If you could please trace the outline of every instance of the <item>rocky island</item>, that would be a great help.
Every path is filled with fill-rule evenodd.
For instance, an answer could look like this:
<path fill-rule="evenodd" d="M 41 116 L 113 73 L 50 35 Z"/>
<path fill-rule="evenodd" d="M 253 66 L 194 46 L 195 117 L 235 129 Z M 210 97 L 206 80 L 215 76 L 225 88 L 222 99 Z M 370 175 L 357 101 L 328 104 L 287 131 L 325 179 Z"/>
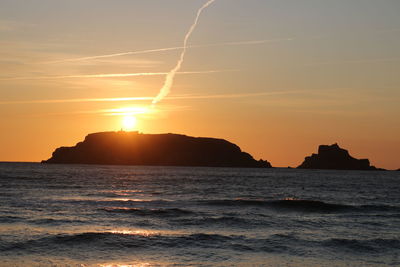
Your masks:
<path fill-rule="evenodd" d="M 56 149 L 53 153 L 51 158 L 41 163 L 72 164 L 90 164 L 113 165 L 141 165 L 164 166 L 191 166 L 214 167 L 244 167 L 271 168 L 271 163 L 262 160 L 256 161 L 250 154 L 241 151 L 238 146 L 223 139 L 207 138 L 199 138 L 176 134 L 143 134 L 136 132 L 130 132 L 120 131 L 118 132 L 105 132 L 89 134 L 84 141 L 79 143 L 72 147 L 61 147 Z"/>
<path fill-rule="evenodd" d="M 305 158 L 304 162 L 296 168 L 303 169 L 324 169 L 347 170 L 379 170 L 375 167 L 370 165 L 369 159 L 357 159 L 352 157 L 347 150 L 340 148 L 337 143 L 332 145 L 320 145 L 318 150 L 318 154 L 313 154 Z"/>

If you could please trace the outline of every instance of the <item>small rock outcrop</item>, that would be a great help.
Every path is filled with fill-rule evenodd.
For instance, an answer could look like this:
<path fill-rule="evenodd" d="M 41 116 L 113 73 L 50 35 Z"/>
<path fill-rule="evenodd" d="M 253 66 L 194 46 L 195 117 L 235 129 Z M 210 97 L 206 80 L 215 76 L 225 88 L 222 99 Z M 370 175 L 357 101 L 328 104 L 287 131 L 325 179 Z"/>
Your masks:
<path fill-rule="evenodd" d="M 84 141 L 77 144 L 73 147 L 60 147 L 55 150 L 51 158 L 41 162 L 45 163 L 70 164 L 90 164 L 113 165 L 141 165 L 164 166 L 193 166 L 216 167 L 246 167 L 271 168 L 271 163 L 262 160 L 257 161 L 249 154 L 241 151 L 238 146 L 223 139 L 205 138 L 197 138 L 183 135 L 173 134 L 143 134 L 136 132 L 121 132 L 106 132 L 90 134 L 86 137 Z"/>
<path fill-rule="evenodd" d="M 296 168 L 303 169 L 324 169 L 347 170 L 378 170 L 373 166 L 371 166 L 368 159 L 357 159 L 352 157 L 347 150 L 340 148 L 337 143 L 332 145 L 320 145 L 318 150 L 318 154 L 313 154 L 305 158 L 304 162 Z"/>

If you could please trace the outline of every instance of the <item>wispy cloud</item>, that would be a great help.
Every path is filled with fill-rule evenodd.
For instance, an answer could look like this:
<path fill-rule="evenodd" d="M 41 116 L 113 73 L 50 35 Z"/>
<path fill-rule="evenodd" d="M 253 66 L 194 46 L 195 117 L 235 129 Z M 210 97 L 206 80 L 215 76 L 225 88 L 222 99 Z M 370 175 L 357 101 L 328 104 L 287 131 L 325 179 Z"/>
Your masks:
<path fill-rule="evenodd" d="M 183 46 L 176 46 L 178 47 L 173 47 L 153 49 L 133 51 L 122 52 L 118 53 L 108 54 L 93 56 L 72 58 L 52 61 L 42 62 L 42 64 L 54 64 L 58 63 L 71 62 L 88 61 L 92 60 L 108 58 L 124 56 L 133 55 L 145 54 L 161 52 L 166 52 L 171 51 L 180 50 L 184 48 Z M 290 41 L 295 40 L 292 38 L 279 38 L 275 39 L 253 40 L 246 41 L 242 41 L 228 42 L 209 44 L 197 45 L 190 45 L 185 48 L 204 48 L 208 47 L 229 46 L 256 45 L 286 41 Z"/>
<path fill-rule="evenodd" d="M 112 102 L 133 101 L 144 101 L 151 100 L 154 98 L 152 97 L 122 97 L 120 98 L 89 98 L 67 99 L 60 99 L 38 100 L 32 100 L 10 101 L 1 101 L 0 103 L 1 105 L 14 104 L 47 104 L 68 103 L 75 103 L 96 102 Z"/>
<path fill-rule="evenodd" d="M 129 77 L 152 76 L 163 76 L 169 74 L 166 72 L 141 72 L 139 73 L 130 73 L 108 74 L 99 74 L 77 75 L 72 75 L 50 76 L 39 76 L 23 77 L 19 77 L 1 78 L 0 81 L 24 80 L 45 80 L 58 79 L 81 78 L 108 78 L 125 77 Z M 208 70 L 206 71 L 194 71 L 178 72 L 177 74 L 183 75 L 186 74 L 206 74 L 237 71 L 239 70 Z"/>
<path fill-rule="evenodd" d="M 0 101 L 0 105 L 17 104 L 40 104 L 73 103 L 96 102 L 119 102 L 142 101 L 146 101 L 151 100 L 155 97 L 148 96 L 143 97 L 130 97 L 108 98 L 91 98 L 69 99 L 56 99 L 38 100 L 4 101 Z M 304 92 L 304 91 L 297 90 L 295 91 L 283 91 L 261 92 L 238 94 L 223 94 L 201 95 L 179 95 L 166 97 L 165 100 L 175 100 L 208 99 L 221 99 L 238 98 L 253 97 L 268 96 L 277 95 L 294 94 Z"/>
<path fill-rule="evenodd" d="M 132 107 L 127 107 L 112 109 L 100 110 L 99 113 L 103 113 L 105 115 L 111 116 L 134 115 L 141 115 L 145 114 L 154 113 L 156 109 L 152 109 L 146 106 L 134 106 Z"/>
<path fill-rule="evenodd" d="M 7 20 L 0 20 L 0 32 L 11 32 L 20 29 L 28 28 L 33 26 L 33 24 L 25 24 L 17 21 Z"/>
<path fill-rule="evenodd" d="M 318 62 L 306 64 L 305 66 L 310 66 L 310 67 L 314 66 L 333 65 L 352 64 L 361 64 L 376 63 L 395 62 L 400 61 L 400 58 L 377 58 L 373 59 L 367 59 L 353 60 L 349 60 L 325 62 Z"/>

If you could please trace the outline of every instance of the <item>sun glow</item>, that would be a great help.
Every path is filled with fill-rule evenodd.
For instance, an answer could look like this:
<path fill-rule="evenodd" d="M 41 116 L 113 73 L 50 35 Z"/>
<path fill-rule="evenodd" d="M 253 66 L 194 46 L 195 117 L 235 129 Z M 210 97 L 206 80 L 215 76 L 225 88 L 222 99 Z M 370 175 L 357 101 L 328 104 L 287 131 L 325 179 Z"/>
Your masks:
<path fill-rule="evenodd" d="M 138 126 L 139 120 L 145 119 L 158 111 L 152 107 L 140 106 L 131 106 L 129 107 L 125 107 L 110 109 L 100 110 L 100 112 L 107 116 L 118 116 L 120 119 L 119 126 L 122 131 L 133 131 L 137 130 Z"/>
<path fill-rule="evenodd" d="M 129 117 L 127 116 L 136 117 L 136 115 L 142 115 L 149 114 L 155 111 L 154 110 L 153 108 L 151 111 L 149 107 L 140 106 L 136 106 L 134 107 L 125 107 L 121 108 L 111 109 L 102 110 L 101 113 L 102 111 L 105 115 L 112 116 L 122 116 Z"/>
<path fill-rule="evenodd" d="M 131 131 L 135 129 L 137 122 L 137 118 L 132 115 L 127 115 L 123 117 L 122 124 L 122 129 L 125 131 Z"/>

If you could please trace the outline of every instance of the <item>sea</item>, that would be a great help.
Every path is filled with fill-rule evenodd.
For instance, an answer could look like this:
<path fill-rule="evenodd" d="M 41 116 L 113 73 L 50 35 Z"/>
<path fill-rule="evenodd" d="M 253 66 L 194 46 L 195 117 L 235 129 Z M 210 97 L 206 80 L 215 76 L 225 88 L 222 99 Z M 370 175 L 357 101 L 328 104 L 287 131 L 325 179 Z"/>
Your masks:
<path fill-rule="evenodd" d="M 101 266 L 105 267 L 182 266 L 400 266 L 400 172 L 390 171 L 344 171 L 322 170 L 215 168 L 75 165 L 50 165 L 35 163 L 0 163 L 0 266 Z"/>

